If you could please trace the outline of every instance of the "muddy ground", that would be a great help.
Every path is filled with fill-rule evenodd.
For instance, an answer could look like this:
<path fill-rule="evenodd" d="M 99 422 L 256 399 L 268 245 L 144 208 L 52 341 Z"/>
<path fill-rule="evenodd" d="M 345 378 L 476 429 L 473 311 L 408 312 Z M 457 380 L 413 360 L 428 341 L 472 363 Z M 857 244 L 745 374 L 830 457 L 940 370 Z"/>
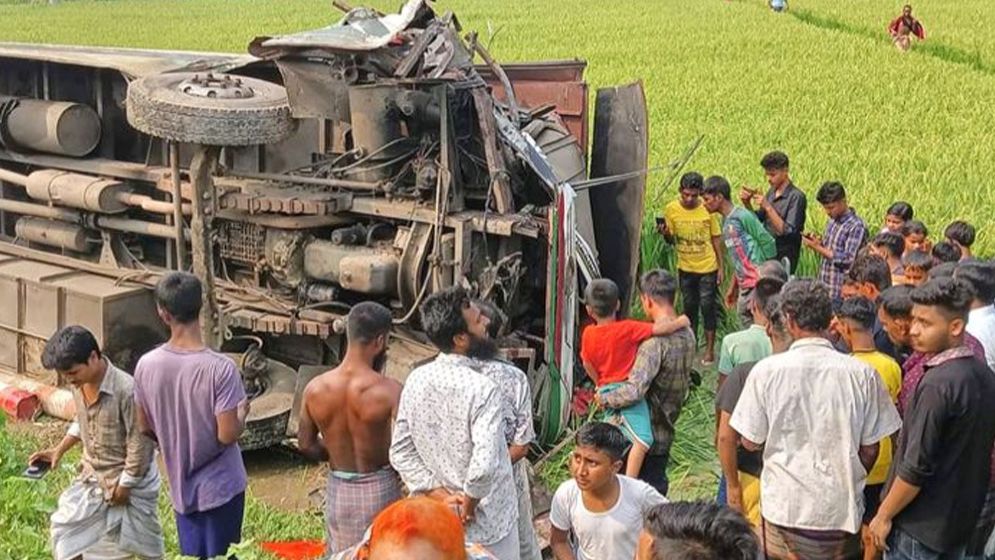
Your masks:
<path fill-rule="evenodd" d="M 286 447 L 275 447 L 267 449 L 245 452 L 243 456 L 249 478 L 250 491 L 256 498 L 273 507 L 290 512 L 299 512 L 309 509 L 320 510 L 326 470 L 325 465 L 306 462 L 297 453 Z M 29 435 L 38 440 L 41 447 L 53 446 L 59 442 L 65 433 L 68 423 L 46 417 L 36 422 L 21 422 L 8 424 L 9 431 L 16 435 Z"/>

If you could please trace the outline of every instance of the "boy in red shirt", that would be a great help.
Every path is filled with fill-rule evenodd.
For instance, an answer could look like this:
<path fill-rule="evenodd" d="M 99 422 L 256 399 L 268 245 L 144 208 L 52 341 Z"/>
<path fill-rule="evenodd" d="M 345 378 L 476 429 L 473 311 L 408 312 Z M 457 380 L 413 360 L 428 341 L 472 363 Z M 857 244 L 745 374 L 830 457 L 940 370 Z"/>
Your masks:
<path fill-rule="evenodd" d="M 632 320 L 618 320 L 616 316 L 620 305 L 618 285 L 608 279 L 597 279 L 589 283 L 585 291 L 585 302 L 587 312 L 596 323 L 583 330 L 581 344 L 581 356 L 585 370 L 596 385 L 599 393 L 611 390 L 613 385 L 627 380 L 635 362 L 639 344 L 652 337 L 670 334 L 690 325 L 689 319 L 682 315 L 678 319 L 655 323 Z M 611 422 L 618 424 L 633 445 L 628 457 L 625 476 L 637 478 L 648 450 L 654 441 L 647 402 L 643 399 L 637 403 L 619 410 L 608 410 L 607 415 Z"/>

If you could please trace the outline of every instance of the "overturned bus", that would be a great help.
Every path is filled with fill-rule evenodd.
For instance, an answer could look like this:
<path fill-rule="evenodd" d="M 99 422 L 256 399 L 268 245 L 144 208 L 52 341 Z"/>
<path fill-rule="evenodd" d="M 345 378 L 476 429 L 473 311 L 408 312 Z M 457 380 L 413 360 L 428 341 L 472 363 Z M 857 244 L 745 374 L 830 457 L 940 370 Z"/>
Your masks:
<path fill-rule="evenodd" d="M 472 33 L 464 35 L 453 13 L 437 14 L 422 0 L 410 0 L 394 15 L 357 7 L 329 27 L 287 36 L 256 38 L 245 55 L 0 43 L 0 382 L 40 389 L 46 412 L 64 417 L 72 413 L 58 395 L 56 375 L 40 365 L 45 338 L 66 324 L 82 324 L 95 333 L 112 362 L 130 371 L 141 354 L 166 339 L 149 289 L 165 271 L 190 270 L 205 283 L 203 325 L 206 341 L 237 359 L 253 407 L 242 445 L 249 450 L 277 443 L 295 432 L 299 396 L 309 379 L 337 363 L 344 350 L 343 317 L 356 302 L 373 299 L 389 307 L 396 318 L 385 372 L 402 380 L 411 368 L 435 354 L 419 327 L 417 307 L 427 294 L 457 284 L 496 306 L 507 319 L 501 339 L 503 353 L 527 372 L 535 398 L 537 430 L 547 444 L 559 437 L 569 416 L 580 310 L 577 294 L 585 279 L 608 275 L 630 295 L 638 261 L 647 150 L 647 119 L 641 84 L 598 90 L 591 134 L 583 61 L 498 64 Z"/>

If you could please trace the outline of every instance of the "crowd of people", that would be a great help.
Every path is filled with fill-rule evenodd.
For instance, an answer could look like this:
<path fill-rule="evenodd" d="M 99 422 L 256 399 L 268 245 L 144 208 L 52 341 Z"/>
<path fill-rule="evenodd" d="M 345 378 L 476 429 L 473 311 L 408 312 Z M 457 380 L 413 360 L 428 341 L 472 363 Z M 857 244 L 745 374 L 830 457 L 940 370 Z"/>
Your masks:
<path fill-rule="evenodd" d="M 580 339 L 580 359 L 595 388 L 599 416 L 576 431 L 569 459 L 571 478 L 555 489 L 549 514 L 551 555 L 557 560 L 866 559 L 906 560 L 992 558 L 995 517 L 995 372 L 995 266 L 972 255 L 976 230 L 964 221 L 952 222 L 935 245 L 908 203 L 894 203 L 873 235 L 851 205 L 844 185 L 827 181 L 815 196 L 829 220 L 822 236 L 806 230 L 808 196 L 791 181 L 788 155 L 772 151 L 759 162 L 770 188 L 742 187 L 736 199 L 726 178 L 687 172 L 681 179 L 678 198 L 664 208 L 658 231 L 676 249 L 677 273 L 651 269 L 637 280 L 644 321 L 620 319 L 620 292 L 607 278 L 588 283 L 583 300 L 589 319 Z M 533 396 L 525 373 L 502 358 L 497 340 L 504 327 L 502 312 L 457 287 L 431 294 L 419 306 L 420 324 L 439 355 L 411 371 L 404 385 L 382 375 L 392 324 L 391 311 L 374 301 L 355 304 L 346 318 L 347 351 L 337 367 L 309 382 L 303 394 L 298 437 L 301 454 L 329 464 L 325 514 L 330 559 L 541 559 L 530 486 L 528 453 L 534 440 Z M 240 540 L 247 480 L 238 444 L 249 406 L 235 362 L 205 346 L 200 333 L 202 284 L 189 273 L 166 274 L 154 289 L 158 312 L 170 331 L 170 340 L 141 358 L 133 378 L 107 361 L 90 331 L 73 325 L 52 335 L 41 358 L 73 387 L 78 416 L 61 443 L 28 459 L 57 465 L 71 447 L 83 443 L 81 469 L 50 520 L 55 558 L 162 558 L 163 534 L 155 505 L 161 484 L 155 454 L 161 454 L 182 554 L 202 558 L 220 556 Z M 716 442 L 721 473 L 715 501 L 669 503 L 667 469 L 679 416 L 698 366 L 717 361 Z M 820 259 L 817 278 L 794 277 L 805 249 Z M 743 328 L 717 340 L 718 317 L 726 307 Z M 695 335 L 705 333 L 701 354 Z"/>

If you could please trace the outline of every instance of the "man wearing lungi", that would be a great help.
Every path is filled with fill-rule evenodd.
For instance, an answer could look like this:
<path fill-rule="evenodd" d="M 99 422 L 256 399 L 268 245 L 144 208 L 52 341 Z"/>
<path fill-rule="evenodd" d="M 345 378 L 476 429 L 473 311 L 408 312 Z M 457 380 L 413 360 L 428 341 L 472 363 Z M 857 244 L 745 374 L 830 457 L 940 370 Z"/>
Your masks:
<path fill-rule="evenodd" d="M 327 553 L 334 554 L 360 543 L 368 527 L 379 512 L 402 497 L 400 478 L 390 465 L 389 456 L 392 420 L 396 412 L 401 392 L 401 384 L 382 375 L 392 317 L 388 309 L 376 302 L 362 302 L 353 307 L 347 317 L 347 352 L 338 367 L 311 380 L 305 388 L 298 432 L 298 445 L 304 455 L 314 460 L 327 460 L 329 464 L 326 500 Z"/>
<path fill-rule="evenodd" d="M 132 378 L 109 362 L 101 353 L 97 341 L 89 331 L 79 326 L 68 326 L 55 333 L 46 344 L 42 357 L 43 366 L 56 371 L 71 385 L 76 411 L 76 419 L 61 442 L 56 447 L 33 454 L 29 459 L 30 465 L 43 460 L 56 468 L 65 453 L 80 442 L 84 445 L 79 474 L 60 497 L 58 508 L 51 518 L 51 541 L 54 559 L 114 560 L 138 557 L 145 559 L 162 558 L 164 553 L 162 533 L 156 507 L 160 481 L 154 461 L 154 442 L 142 434 L 135 420 Z"/>
<path fill-rule="evenodd" d="M 202 338 L 199 318 L 202 302 L 202 285 L 195 276 L 183 272 L 174 272 L 163 277 L 156 286 L 155 295 L 159 316 L 170 329 L 170 340 L 141 357 L 135 372 L 135 401 L 138 419 L 144 430 L 158 441 L 170 483 L 170 495 L 176 521 L 180 551 L 185 556 L 209 558 L 226 554 L 230 545 L 240 542 L 247 476 L 237 442 L 244 429 L 249 406 L 238 369 L 231 359 L 206 347 Z"/>

